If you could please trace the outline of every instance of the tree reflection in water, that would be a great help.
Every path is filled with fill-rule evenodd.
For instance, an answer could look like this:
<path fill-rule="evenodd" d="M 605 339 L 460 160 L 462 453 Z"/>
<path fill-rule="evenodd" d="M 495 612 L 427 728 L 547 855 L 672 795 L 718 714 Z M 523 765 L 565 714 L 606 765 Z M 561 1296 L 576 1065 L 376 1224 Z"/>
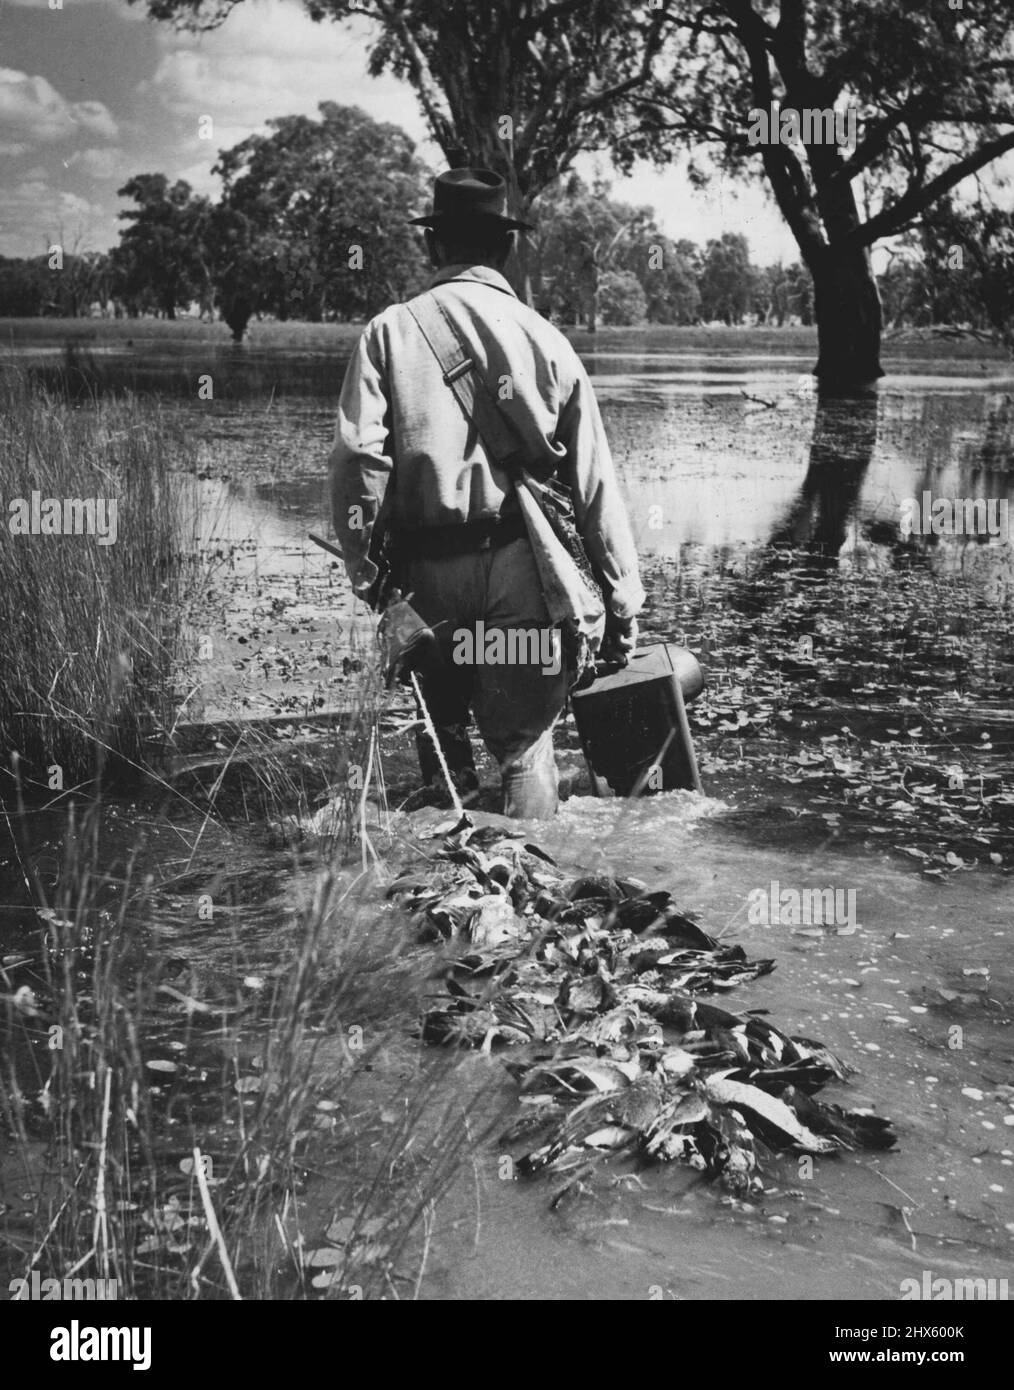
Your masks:
<path fill-rule="evenodd" d="M 773 532 L 769 544 L 776 547 L 789 547 L 807 552 L 817 567 L 834 567 L 857 509 L 862 487 L 877 440 L 880 401 L 875 388 L 871 391 L 846 397 L 822 396 L 818 402 L 806 476 L 787 514 Z"/>

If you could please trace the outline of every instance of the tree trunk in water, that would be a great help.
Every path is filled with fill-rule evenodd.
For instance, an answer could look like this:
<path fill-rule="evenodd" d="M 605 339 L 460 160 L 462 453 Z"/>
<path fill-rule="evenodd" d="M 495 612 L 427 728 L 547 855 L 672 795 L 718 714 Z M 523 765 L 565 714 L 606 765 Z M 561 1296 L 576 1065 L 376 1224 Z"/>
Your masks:
<path fill-rule="evenodd" d="M 823 264 L 813 268 L 815 313 L 818 328 L 819 358 L 815 371 L 822 388 L 834 393 L 868 385 L 884 375 L 880 362 L 882 312 L 879 294 L 868 251 L 864 250 L 837 257 L 832 250 L 826 251 Z"/>
<path fill-rule="evenodd" d="M 232 295 L 224 299 L 221 305 L 222 317 L 231 331 L 233 343 L 241 343 L 253 312 L 253 302 L 241 295 Z"/>

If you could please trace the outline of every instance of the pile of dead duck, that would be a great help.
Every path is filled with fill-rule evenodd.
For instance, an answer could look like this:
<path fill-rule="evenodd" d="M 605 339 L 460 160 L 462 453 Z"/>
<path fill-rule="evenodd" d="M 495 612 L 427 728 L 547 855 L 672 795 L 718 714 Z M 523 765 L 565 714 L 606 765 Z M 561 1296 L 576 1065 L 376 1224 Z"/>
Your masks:
<path fill-rule="evenodd" d="M 439 829 L 436 853 L 399 876 L 387 891 L 409 914 L 420 939 L 446 944 L 420 1030 L 424 1041 L 490 1050 L 500 1046 L 518 1050 L 505 1064 L 520 1086 L 520 1109 L 503 1142 L 527 1148 L 515 1163 L 522 1176 L 549 1170 L 572 1173 L 609 1156 L 686 1164 L 742 1195 L 764 1191 L 759 1165 L 766 1153 L 827 1154 L 860 1149 L 890 1150 L 896 1138 L 889 1121 L 865 1110 L 852 1111 L 815 1097 L 828 1082 L 846 1082 L 849 1069 L 821 1043 L 782 1032 L 758 1009 L 735 1013 L 710 999 L 775 969 L 771 959 L 748 959 L 741 945 L 722 943 L 704 931 L 693 915 L 680 911 L 667 891 L 651 892 L 637 880 L 601 875 L 567 879 L 546 852 L 497 826 L 477 826 L 466 814 L 453 826 Z"/>

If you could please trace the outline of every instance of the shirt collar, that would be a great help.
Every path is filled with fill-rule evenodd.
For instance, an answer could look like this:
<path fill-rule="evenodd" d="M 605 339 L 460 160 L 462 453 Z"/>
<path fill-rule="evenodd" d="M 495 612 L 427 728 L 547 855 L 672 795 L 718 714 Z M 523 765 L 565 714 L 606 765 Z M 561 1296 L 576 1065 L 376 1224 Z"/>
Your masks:
<path fill-rule="evenodd" d="M 443 283 L 452 282 L 471 282 L 485 284 L 516 298 L 515 292 L 503 275 L 494 269 L 483 265 L 471 265 L 462 263 L 445 266 L 436 273 L 431 281 L 431 288 Z"/>

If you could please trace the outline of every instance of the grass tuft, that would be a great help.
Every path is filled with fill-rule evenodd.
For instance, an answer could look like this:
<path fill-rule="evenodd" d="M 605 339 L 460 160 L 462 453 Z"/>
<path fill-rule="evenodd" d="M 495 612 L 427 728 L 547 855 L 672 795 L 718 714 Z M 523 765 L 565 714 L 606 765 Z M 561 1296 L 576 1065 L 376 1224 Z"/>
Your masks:
<path fill-rule="evenodd" d="M 171 726 L 184 643 L 186 603 L 197 576 L 195 545 L 187 544 L 178 475 L 193 457 L 191 448 L 169 414 L 157 404 L 127 399 L 78 407 L 47 392 L 21 370 L 0 372 L 0 493 L 4 523 L 0 543 L 0 629 L 4 634 L 4 669 L 0 692 L 0 746 L 6 766 L 16 753 L 25 786 L 53 791 L 94 776 L 111 761 L 120 768 L 156 766 L 164 753 L 163 731 Z M 37 516 L 46 498 L 59 501 L 60 524 L 90 525 L 64 510 L 64 500 L 101 499 L 106 506 L 93 514 L 114 540 L 103 545 L 96 534 L 13 534 L 11 528 L 19 499 L 28 504 L 30 525 L 33 492 L 38 495 Z M 115 531 L 109 523 L 115 503 Z"/>

